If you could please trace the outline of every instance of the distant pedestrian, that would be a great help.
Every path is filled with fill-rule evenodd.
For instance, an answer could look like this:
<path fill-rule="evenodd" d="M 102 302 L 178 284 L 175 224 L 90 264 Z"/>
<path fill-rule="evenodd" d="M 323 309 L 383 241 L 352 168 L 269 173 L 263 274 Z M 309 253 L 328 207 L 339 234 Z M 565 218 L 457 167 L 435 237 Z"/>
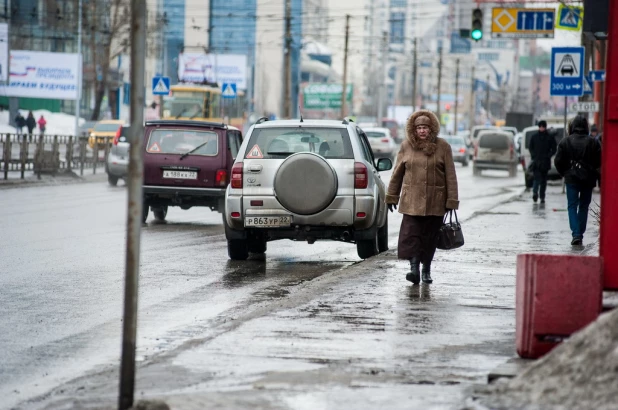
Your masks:
<path fill-rule="evenodd" d="M 557 144 L 554 136 L 549 134 L 546 121 L 541 120 L 538 124 L 538 132 L 532 135 L 529 145 L 529 150 L 531 155 L 533 176 L 533 201 L 536 203 L 540 196 L 541 203 L 545 203 L 545 199 L 548 173 L 551 168 L 551 158 L 556 152 L 557 148 Z"/>
<path fill-rule="evenodd" d="M 46 127 L 46 123 L 47 123 L 43 115 L 42 114 L 38 121 L 39 128 L 41 136 L 43 136 L 45 132 Z"/>
<path fill-rule="evenodd" d="M 26 120 L 20 112 L 19 111 L 17 115 L 15 118 L 16 130 L 18 135 L 22 135 L 23 133 L 23 127 L 26 126 Z"/>
<path fill-rule="evenodd" d="M 601 150 L 599 144 L 589 135 L 588 122 L 585 117 L 578 115 L 573 120 L 569 129 L 570 135 L 560 142 L 554 163 L 559 174 L 565 178 L 568 209 L 569 222 L 572 233 L 571 245 L 583 245 L 583 236 L 586 230 L 589 207 L 592 195 L 592 191 L 599 175 L 599 169 L 601 165 Z"/>
<path fill-rule="evenodd" d="M 36 121 L 32 111 L 29 111 L 28 115 L 26 119 L 26 124 L 28 131 L 29 140 L 31 141 L 32 139 L 33 130 L 36 128 Z"/>
<path fill-rule="evenodd" d="M 410 261 L 411 270 L 405 278 L 417 285 L 420 281 L 420 264 L 422 263 L 422 282 L 432 284 L 431 271 L 431 264 L 437 247 L 439 231 L 445 214 L 448 210 L 457 209 L 459 204 L 457 178 L 451 148 L 445 140 L 439 137 L 440 123 L 435 114 L 427 110 L 419 110 L 409 117 L 406 128 L 407 134 L 406 139 L 401 145 L 388 189 L 386 200 L 388 208 L 391 212 L 399 206 L 399 212 L 404 214 L 399 235 L 398 258 Z"/>

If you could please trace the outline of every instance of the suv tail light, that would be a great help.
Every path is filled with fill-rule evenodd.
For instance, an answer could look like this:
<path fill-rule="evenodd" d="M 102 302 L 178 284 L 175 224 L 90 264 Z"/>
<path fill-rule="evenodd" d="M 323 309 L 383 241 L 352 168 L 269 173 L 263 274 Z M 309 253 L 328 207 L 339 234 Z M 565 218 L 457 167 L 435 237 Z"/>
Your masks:
<path fill-rule="evenodd" d="M 466 149 L 462 147 L 462 148 L 459 149 L 459 153 L 465 153 L 466 151 Z"/>
<path fill-rule="evenodd" d="M 475 144 L 474 147 L 474 158 L 477 158 L 478 156 L 478 144 Z"/>
<path fill-rule="evenodd" d="M 240 162 L 235 164 L 232 168 L 231 187 L 235 189 L 242 189 L 243 187 L 243 164 L 244 163 Z"/>
<path fill-rule="evenodd" d="M 223 169 L 219 169 L 221 170 L 217 170 L 215 180 L 215 185 L 221 187 L 226 187 L 227 185 L 228 179 L 227 170 Z"/>
<path fill-rule="evenodd" d="M 510 145 L 510 159 L 513 159 L 514 157 L 514 146 L 512 145 Z"/>
<path fill-rule="evenodd" d="M 368 186 L 368 176 L 367 167 L 363 163 L 355 162 L 354 167 L 354 181 L 355 189 L 366 189 Z"/>
<path fill-rule="evenodd" d="M 389 138 L 385 138 L 381 139 L 381 142 L 388 143 L 390 141 Z"/>
<path fill-rule="evenodd" d="M 113 140 L 113 145 L 117 145 L 122 132 L 122 126 L 120 126 L 117 131 Z"/>

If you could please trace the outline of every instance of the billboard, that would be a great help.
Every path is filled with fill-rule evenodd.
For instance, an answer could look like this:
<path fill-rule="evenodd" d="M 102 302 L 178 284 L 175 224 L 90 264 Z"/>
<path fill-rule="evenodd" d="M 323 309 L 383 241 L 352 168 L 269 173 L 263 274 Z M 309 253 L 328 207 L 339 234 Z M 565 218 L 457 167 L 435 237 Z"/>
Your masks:
<path fill-rule="evenodd" d="M 77 99 L 78 93 L 78 70 L 81 70 L 81 64 L 78 69 L 79 54 L 11 50 L 10 55 L 10 68 L 8 85 L 0 88 L 0 95 L 20 97 L 73 100 Z"/>
<path fill-rule="evenodd" d="M 341 105 L 342 90 L 343 88 L 342 84 L 310 83 L 303 88 L 303 109 L 312 110 L 317 110 L 340 109 Z M 353 90 L 352 84 L 347 84 L 346 91 L 346 105 L 351 103 L 352 100 Z"/>
<path fill-rule="evenodd" d="M 235 83 L 238 89 L 247 90 L 247 55 L 225 54 L 180 53 L 178 61 L 178 81 L 185 82 L 201 83 L 205 81 L 221 84 L 226 83 Z"/>
<path fill-rule="evenodd" d="M 6 82 L 8 78 L 8 24 L 6 23 L 0 23 L 0 82 Z"/>

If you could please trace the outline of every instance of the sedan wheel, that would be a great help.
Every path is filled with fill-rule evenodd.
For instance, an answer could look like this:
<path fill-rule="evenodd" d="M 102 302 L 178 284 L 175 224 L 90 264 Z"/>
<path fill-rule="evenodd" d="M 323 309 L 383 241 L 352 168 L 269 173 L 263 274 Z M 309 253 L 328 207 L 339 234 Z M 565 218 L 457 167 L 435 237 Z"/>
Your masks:
<path fill-rule="evenodd" d="M 165 220 L 168 209 L 168 207 L 167 206 L 163 206 L 158 208 L 153 209 L 153 212 L 156 220 L 160 221 L 164 221 Z"/>

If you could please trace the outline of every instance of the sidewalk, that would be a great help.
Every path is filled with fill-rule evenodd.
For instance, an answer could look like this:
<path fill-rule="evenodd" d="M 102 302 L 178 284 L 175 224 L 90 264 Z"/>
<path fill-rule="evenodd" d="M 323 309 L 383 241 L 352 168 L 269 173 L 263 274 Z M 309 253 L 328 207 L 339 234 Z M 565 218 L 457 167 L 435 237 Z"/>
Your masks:
<path fill-rule="evenodd" d="M 463 222 L 466 244 L 462 249 L 438 252 L 433 268 L 434 283 L 430 285 L 412 285 L 404 279 L 408 264 L 397 260 L 395 250 L 292 287 L 271 290 L 282 296 L 253 310 L 226 313 L 226 317 L 204 325 L 204 336 L 168 353 L 137 352 L 144 360 L 138 363 L 135 399 L 160 399 L 174 409 L 363 409 L 463 409 L 470 387 L 486 384 L 488 373 L 515 355 L 515 267 L 517 254 L 531 252 L 574 254 L 594 251 L 598 229 L 591 220 L 585 248 L 571 248 L 566 209 L 566 200 L 559 186 L 551 185 L 546 205 L 533 204 L 528 193 L 508 200 L 488 211 L 476 213 Z M 113 367 L 63 385 L 35 403 L 40 408 L 57 410 L 67 408 L 116 409 L 118 386 L 118 367 Z"/>
<path fill-rule="evenodd" d="M 79 176 L 79 170 L 75 170 L 71 172 L 62 171 L 53 176 L 49 174 L 42 174 L 40 180 L 33 171 L 26 171 L 24 175 L 24 179 L 21 179 L 21 173 L 18 171 L 9 171 L 7 180 L 5 180 L 3 172 L 0 172 L 0 190 L 4 189 L 39 186 L 61 185 L 90 182 L 102 182 L 108 180 L 104 168 L 99 168 L 96 174 L 92 174 L 92 169 L 84 170 L 84 176 Z"/>

